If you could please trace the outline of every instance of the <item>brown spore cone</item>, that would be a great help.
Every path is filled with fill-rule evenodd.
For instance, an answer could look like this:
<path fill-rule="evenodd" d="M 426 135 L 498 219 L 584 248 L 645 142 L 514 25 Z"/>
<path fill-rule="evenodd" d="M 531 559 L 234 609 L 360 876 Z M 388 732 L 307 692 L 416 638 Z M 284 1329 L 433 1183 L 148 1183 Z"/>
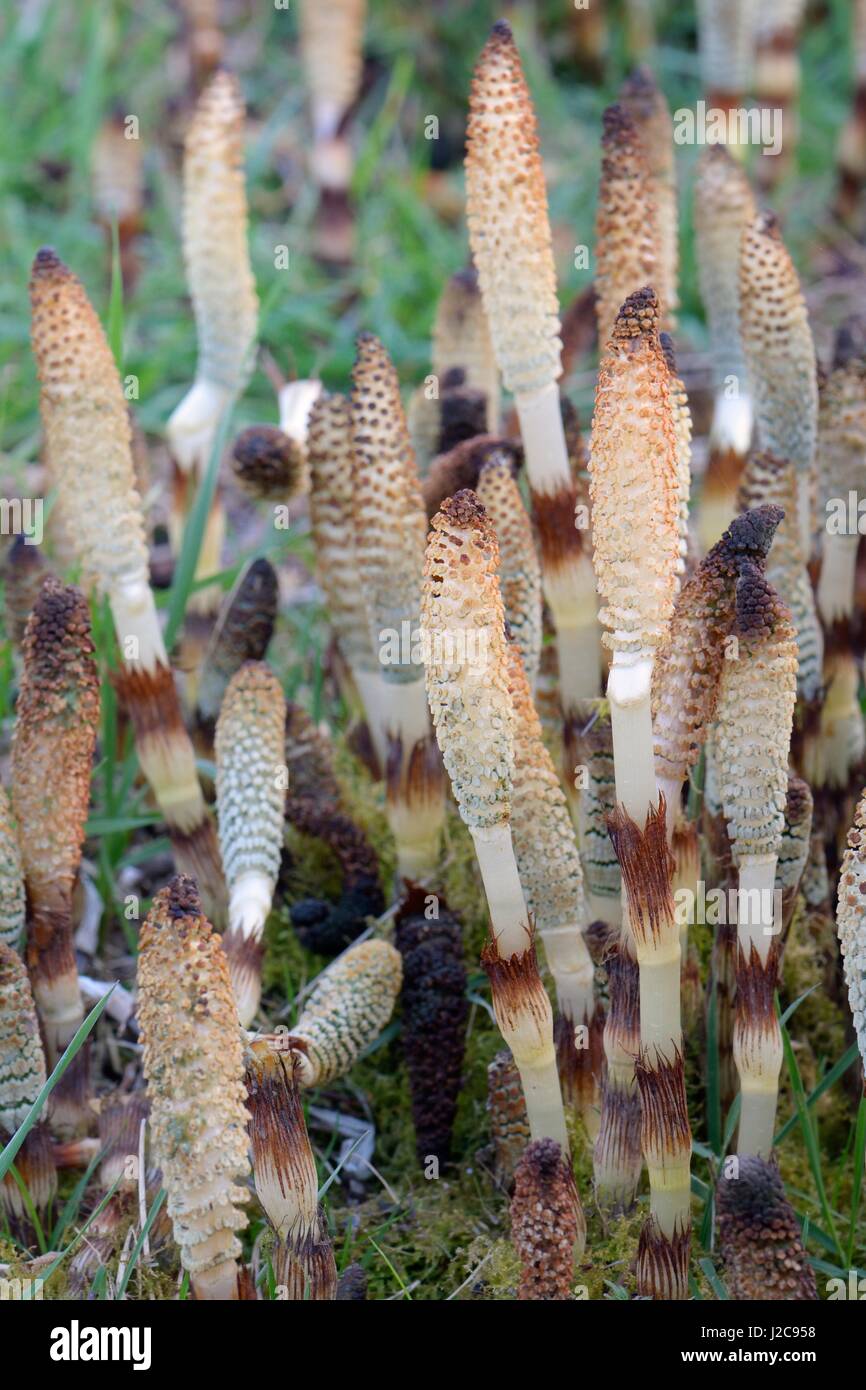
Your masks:
<path fill-rule="evenodd" d="M 552 1139 L 538 1139 L 528 1145 L 517 1168 L 511 1207 L 512 1238 L 521 1263 L 521 1275 L 518 1293 L 519 1301 L 568 1301 L 572 1296 L 574 1249 L 579 1234 L 580 1208 L 570 1163 L 563 1157 L 560 1145 Z"/>
<path fill-rule="evenodd" d="M 409 1073 L 418 1160 L 422 1166 L 433 1156 L 442 1164 L 449 1160 L 452 1134 L 462 1077 L 468 1007 L 461 923 L 441 898 L 435 899 L 419 888 L 411 887 L 397 917 L 394 940 L 403 960 L 402 1012 L 404 1053 Z M 432 902 L 438 916 L 425 916 Z"/>
<path fill-rule="evenodd" d="M 733 1164 L 730 1176 L 723 1172 L 715 1188 L 723 1278 L 730 1298 L 736 1300 L 791 1301 L 814 1301 L 818 1298 L 814 1274 L 804 1248 L 799 1224 L 785 1193 L 784 1186 L 776 1164 L 755 1156 L 743 1155 Z"/>
<path fill-rule="evenodd" d="M 335 956 L 359 937 L 370 919 L 380 916 L 385 904 L 379 877 L 378 857 L 363 830 L 339 810 L 327 805 L 323 807 L 308 795 L 287 798 L 286 816 L 298 831 L 325 843 L 336 858 L 341 877 L 341 891 L 338 900 L 306 898 L 293 902 L 290 908 L 291 921 L 301 943 L 305 948 L 323 956 Z M 289 851 L 285 849 L 280 874 L 280 887 L 287 897 L 291 892 L 292 865 Z"/>

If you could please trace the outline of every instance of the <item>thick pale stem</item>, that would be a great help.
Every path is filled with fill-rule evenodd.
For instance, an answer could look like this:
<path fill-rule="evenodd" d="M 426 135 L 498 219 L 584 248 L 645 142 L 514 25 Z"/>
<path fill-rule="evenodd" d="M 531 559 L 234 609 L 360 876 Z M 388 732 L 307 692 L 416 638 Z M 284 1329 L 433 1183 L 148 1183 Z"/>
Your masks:
<path fill-rule="evenodd" d="M 73 968 L 49 979 L 44 978 L 34 971 L 32 980 L 34 997 L 41 1021 L 50 1066 L 54 1066 L 84 1019 L 84 1011 L 77 971 Z"/>
<path fill-rule="evenodd" d="M 730 451 L 745 457 L 750 447 L 753 425 L 753 411 L 750 397 L 742 392 L 735 396 L 729 396 L 725 385 L 715 397 L 710 436 L 710 448 L 721 451 Z"/>
<path fill-rule="evenodd" d="M 848 618 L 853 614 L 857 556 L 859 535 L 825 535 L 824 539 L 821 571 L 816 593 L 818 610 L 825 625 L 829 625 L 838 620 Z"/>
<path fill-rule="evenodd" d="M 139 740 L 137 747 L 140 765 L 170 829 L 189 835 L 208 817 L 195 765 L 194 751 L 183 730 L 183 738 L 177 737 L 172 741 L 151 739 Z"/>
<path fill-rule="evenodd" d="M 278 391 L 278 405 L 281 429 L 289 438 L 298 443 L 306 445 L 310 412 L 322 391 L 322 382 L 316 379 L 302 379 L 287 383 Z"/>
<path fill-rule="evenodd" d="M 560 409 L 559 389 L 554 382 L 540 391 L 529 395 L 518 395 L 515 400 L 525 454 L 527 472 L 532 490 L 538 492 L 552 492 L 571 483 L 571 474 Z"/>
<path fill-rule="evenodd" d="M 665 798 L 666 833 L 668 845 L 671 846 L 675 827 L 680 817 L 681 809 L 682 781 L 667 777 L 657 777 L 657 789 Z"/>
<path fill-rule="evenodd" d="M 551 1138 L 561 1145 L 563 1153 L 569 1153 L 569 1141 L 566 1126 L 554 1046 L 552 1040 L 552 1021 L 551 1017 L 551 1042 L 549 1054 L 545 1053 L 544 1057 L 521 1058 L 515 1050 L 514 1044 L 503 1032 L 503 1038 L 510 1045 L 520 1077 L 526 1103 L 527 1115 L 532 1139 Z"/>
<path fill-rule="evenodd" d="M 228 916 L 229 928 L 249 939 L 260 940 L 271 905 L 274 885 L 270 877 L 260 871 L 251 870 L 241 874 L 232 887 L 230 897 Z"/>
<path fill-rule="evenodd" d="M 738 1153 L 746 1155 L 757 1155 L 769 1161 L 772 1154 L 778 1096 L 778 1072 L 775 1079 L 764 1078 L 762 1084 L 753 1078 L 741 1078 L 741 1103 L 737 1147 Z"/>
<path fill-rule="evenodd" d="M 620 922 L 622 913 L 619 895 L 604 896 L 591 892 L 586 893 L 587 915 L 590 922 L 602 921 L 611 926 L 615 926 Z"/>
<path fill-rule="evenodd" d="M 380 671 L 361 670 L 353 665 L 352 674 L 357 691 L 364 709 L 367 723 L 379 765 L 383 773 L 387 764 L 387 738 L 382 714 L 386 698 L 384 690 L 385 683 Z"/>
<path fill-rule="evenodd" d="M 587 700 L 597 700 L 602 678 L 602 655 L 600 641 L 600 633 L 593 591 L 593 604 L 585 604 L 582 618 L 568 624 L 557 625 L 557 654 L 561 692 L 569 692 L 568 696 L 562 694 L 563 706 L 567 709 L 579 708 L 580 702 Z"/>
<path fill-rule="evenodd" d="M 638 949 L 640 988 L 640 1032 L 642 1048 L 650 1049 L 653 1056 L 655 1048 L 670 1060 L 675 1050 L 682 1050 L 682 1040 L 679 1026 L 680 1014 L 680 986 L 681 952 L 678 933 L 673 939 L 666 941 L 648 957 L 641 959 L 642 952 Z"/>
<path fill-rule="evenodd" d="M 529 917 L 518 873 L 513 847 L 510 825 L 505 824 L 490 828 L 470 829 L 487 899 L 493 933 L 498 953 L 503 958 L 524 952 L 529 944 Z"/>
<path fill-rule="evenodd" d="M 216 494 L 207 518 L 194 576 L 195 583 L 210 579 L 220 572 L 222 551 L 226 532 L 226 517 L 221 498 Z M 221 586 L 215 583 L 193 591 L 189 596 L 186 608 L 186 618 L 198 616 L 210 620 L 219 609 L 223 594 Z M 191 705 L 195 703 L 199 663 L 196 659 L 194 671 L 190 673 L 195 679 L 188 681 L 187 695 Z"/>
<path fill-rule="evenodd" d="M 201 472 L 209 460 L 222 414 L 233 398 L 233 392 L 224 386 L 203 378 L 198 378 L 168 420 L 166 431 L 171 451 L 180 469 L 186 474 L 196 469 Z"/>
<path fill-rule="evenodd" d="M 130 576 L 112 590 L 109 599 L 117 637 L 124 663 L 127 669 L 153 671 L 156 665 L 168 666 L 168 660 L 148 575 L 143 572 L 139 575 Z"/>
<path fill-rule="evenodd" d="M 648 1165 L 648 1174 L 651 1188 L 650 1211 L 655 1218 L 662 1233 L 669 1241 L 673 1240 L 676 1233 L 690 1226 L 690 1155 L 683 1160 L 666 1164 L 663 1170 Z"/>
<path fill-rule="evenodd" d="M 191 1276 L 191 1282 L 197 1301 L 236 1301 L 238 1297 L 238 1270 L 235 1260 L 227 1260 L 207 1270 Z"/>
<path fill-rule="evenodd" d="M 424 679 L 399 682 L 384 679 L 381 688 L 385 699 L 384 714 L 380 727 L 388 740 L 400 740 L 401 766 L 395 769 L 392 762 L 392 743 L 386 742 L 385 764 L 388 769 L 388 788 L 387 811 L 389 823 L 397 848 L 398 878 L 423 879 L 435 871 L 439 860 L 441 827 L 444 815 L 444 798 L 441 780 L 426 767 L 413 775 L 412 752 L 432 738 Z"/>
<path fill-rule="evenodd" d="M 398 738 L 402 741 L 405 758 L 418 741 L 430 735 L 429 709 L 422 669 L 418 678 L 410 681 L 395 681 L 383 678 L 379 687 L 382 697 L 381 727 L 386 738 Z"/>
<path fill-rule="evenodd" d="M 577 1026 L 592 1017 L 594 1007 L 593 990 L 594 968 L 581 928 L 577 923 L 554 928 L 540 928 L 539 933 L 544 947 L 547 963 L 554 981 L 559 1012 Z"/>
<path fill-rule="evenodd" d="M 778 1083 L 783 1057 L 781 1032 L 771 1002 L 768 1002 L 769 1017 L 736 1021 L 734 1042 L 734 1057 L 740 1080 L 741 1108 L 737 1145 L 738 1152 L 769 1158 L 772 1151 L 778 1095 Z M 774 889 L 777 858 L 774 854 L 742 860 L 739 869 L 739 890 L 737 903 L 738 939 L 743 958 L 749 962 L 753 944 L 765 968 L 773 939 L 780 929 L 782 920 L 776 918 Z"/>
<path fill-rule="evenodd" d="M 617 801 L 640 829 L 644 828 L 650 807 L 658 805 L 658 790 L 655 771 L 650 692 L 651 688 L 652 661 L 644 659 L 632 665 L 620 664 L 615 656 L 608 683 L 607 692 L 610 708 Z"/>
<path fill-rule="evenodd" d="M 777 863 L 777 855 L 765 855 L 757 857 L 742 859 L 739 868 L 739 886 L 737 909 L 738 941 L 747 960 L 750 954 L 750 945 L 754 943 L 761 960 L 765 965 L 773 937 L 778 934 L 780 924 L 776 922 L 774 889 Z"/>

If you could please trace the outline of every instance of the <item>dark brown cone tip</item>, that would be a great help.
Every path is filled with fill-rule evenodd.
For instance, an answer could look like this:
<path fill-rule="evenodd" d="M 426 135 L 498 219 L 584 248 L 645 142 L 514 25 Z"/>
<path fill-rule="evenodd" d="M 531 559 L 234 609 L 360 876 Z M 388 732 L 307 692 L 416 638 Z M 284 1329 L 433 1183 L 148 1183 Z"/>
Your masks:
<path fill-rule="evenodd" d="M 167 917 L 173 921 L 190 918 L 205 919 L 198 887 L 194 879 L 184 874 L 176 874 L 165 887 L 156 894 L 153 904 L 153 909 L 162 909 Z"/>
<path fill-rule="evenodd" d="M 654 76 L 650 68 L 642 64 L 631 71 L 622 86 L 622 95 L 628 98 L 642 98 L 656 95 L 658 88 Z"/>
<path fill-rule="evenodd" d="M 530 1142 L 524 1154 L 523 1163 L 527 1169 L 532 1170 L 538 1180 L 548 1184 L 559 1177 L 564 1163 L 560 1143 L 547 1137 Z"/>
<path fill-rule="evenodd" d="M 51 246 L 44 246 L 38 250 L 33 261 L 31 274 L 33 279 L 50 278 L 74 278 L 70 270 Z"/>
<path fill-rule="evenodd" d="M 757 232 L 771 240 L 781 243 L 782 239 L 779 219 L 773 211 L 765 210 L 757 217 L 754 225 Z"/>
<path fill-rule="evenodd" d="M 512 28 L 506 20 L 502 19 L 494 23 L 491 29 L 488 41 L 489 45 L 514 44 Z"/>
<path fill-rule="evenodd" d="M 728 547 L 734 554 L 766 559 L 777 528 L 785 514 L 782 508 L 773 503 L 748 510 L 735 518 L 724 533 L 717 545 Z"/>
<path fill-rule="evenodd" d="M 77 658 L 80 654 L 91 656 L 96 652 L 92 641 L 89 606 L 83 592 L 74 585 L 64 585 L 52 575 L 47 575 L 42 583 L 27 624 L 25 636 L 25 648 L 28 664 L 34 675 L 42 675 L 46 681 L 72 658 Z"/>
<path fill-rule="evenodd" d="M 480 434 L 455 444 L 447 453 L 441 453 L 435 458 L 427 475 L 422 481 L 422 491 L 428 516 L 434 516 L 444 500 L 464 488 L 475 489 L 482 468 L 491 460 L 504 455 L 511 466 L 515 478 L 523 462 L 522 448 L 519 442 L 503 436 Z"/>
<path fill-rule="evenodd" d="M 613 339 L 621 341 L 639 337 L 656 338 L 660 312 L 658 298 L 654 289 L 650 286 L 644 286 L 628 296 L 618 311 L 612 334 Z"/>
<path fill-rule="evenodd" d="M 621 104 L 617 102 L 607 107 L 603 113 L 602 122 L 602 148 L 609 148 L 625 141 L 633 141 L 636 137 L 636 130 L 634 122 L 628 110 Z"/>
<path fill-rule="evenodd" d="M 298 450 L 295 442 L 278 427 L 269 425 L 254 425 L 246 428 L 237 436 L 233 449 L 233 457 L 242 476 L 248 473 L 255 474 L 261 470 L 276 474 L 287 474 L 298 465 Z"/>
<path fill-rule="evenodd" d="M 438 516 L 445 525 L 478 530 L 485 534 L 492 530 L 486 509 L 473 490 L 465 488 L 443 501 Z"/>
<path fill-rule="evenodd" d="M 380 338 L 372 332 L 365 330 L 358 334 L 356 340 L 357 361 L 371 361 L 378 357 L 387 358 L 387 353 L 384 345 Z"/>

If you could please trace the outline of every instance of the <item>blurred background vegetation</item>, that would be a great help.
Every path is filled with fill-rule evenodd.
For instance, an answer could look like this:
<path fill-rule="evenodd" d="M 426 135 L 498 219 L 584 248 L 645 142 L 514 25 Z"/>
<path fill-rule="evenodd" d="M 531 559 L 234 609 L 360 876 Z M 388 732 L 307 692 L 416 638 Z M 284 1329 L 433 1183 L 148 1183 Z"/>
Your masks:
<path fill-rule="evenodd" d="M 462 150 L 470 72 L 492 22 L 504 12 L 514 27 L 539 115 L 563 304 L 588 285 L 593 270 L 574 268 L 574 246 L 592 246 L 601 113 L 631 66 L 622 4 L 608 3 L 608 45 L 602 73 L 582 72 L 573 36 L 578 16 L 564 0 L 494 6 L 483 0 L 439 0 L 420 6 L 370 0 L 366 31 L 364 88 L 353 124 L 356 161 L 353 185 L 358 217 L 357 264 L 337 277 L 319 267 L 312 255 L 315 193 L 305 172 L 307 121 L 298 52 L 296 0 L 283 10 L 270 0 L 222 0 L 219 11 L 226 42 L 224 60 L 240 77 L 249 112 L 247 155 L 253 261 L 262 307 L 260 339 L 280 364 L 343 388 L 351 364 L 354 334 L 367 327 L 383 337 L 407 385 L 421 380 L 427 367 L 429 330 L 440 286 L 468 257 L 462 206 Z M 47 241 L 81 275 L 99 311 L 108 315 L 111 261 L 94 210 L 91 156 L 101 124 L 113 114 L 138 117 L 146 194 L 139 281 L 124 307 L 124 368 L 140 377 L 139 420 L 146 430 L 159 432 L 194 370 L 195 334 L 184 285 L 180 238 L 180 156 L 193 93 L 181 0 L 79 0 L 72 6 L 41 0 L 1 0 L 0 82 L 6 115 L 0 150 L 0 445 L 13 460 L 33 460 L 38 449 L 36 380 L 28 345 L 27 277 L 34 250 Z M 801 45 L 804 76 L 797 168 L 773 198 L 807 284 L 810 256 L 832 196 L 834 143 L 851 99 L 850 8 L 846 0 L 829 0 L 810 9 Z M 647 55 L 673 109 L 699 98 L 694 5 L 669 2 L 656 5 L 656 43 Z M 691 183 L 697 148 L 679 148 L 683 281 L 680 347 L 704 342 L 691 247 Z M 277 418 L 273 392 L 258 371 L 236 417 L 239 422 Z M 289 247 L 289 268 L 274 269 L 275 246 Z M 425 119 L 438 118 L 439 139 L 425 139 Z M 591 385 L 576 393 L 584 411 L 591 403 Z"/>

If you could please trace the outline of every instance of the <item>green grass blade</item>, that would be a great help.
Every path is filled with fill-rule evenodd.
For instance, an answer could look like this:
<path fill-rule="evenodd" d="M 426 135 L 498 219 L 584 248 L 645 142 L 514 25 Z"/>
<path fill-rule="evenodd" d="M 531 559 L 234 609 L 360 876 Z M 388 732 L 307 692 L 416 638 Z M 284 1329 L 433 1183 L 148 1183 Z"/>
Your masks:
<path fill-rule="evenodd" d="M 29 1189 L 14 1164 L 12 1164 L 9 1171 L 20 1192 L 29 1221 L 35 1233 L 40 1253 L 45 1254 L 48 1248 L 45 1238 L 43 1229 L 31 1195 Z"/>
<path fill-rule="evenodd" d="M 827 1229 L 833 1242 L 840 1262 L 845 1258 L 837 1233 L 824 1182 L 818 1142 L 807 1105 L 805 1090 L 788 1031 L 786 1026 L 780 1024 L 785 1058 L 791 1083 L 809 1163 Z"/>
<path fill-rule="evenodd" d="M 54 1228 L 51 1234 L 51 1248 L 56 1249 L 63 1237 L 68 1227 L 77 1215 L 84 1194 L 92 1176 L 104 1155 L 104 1150 L 100 1149 L 93 1157 L 67 1200 Z"/>
<path fill-rule="evenodd" d="M 26 1137 L 37 1120 L 51 1092 L 75 1057 L 101 1015 L 116 987 L 112 985 L 105 995 L 100 999 L 80 1026 L 40 1091 L 33 1105 L 19 1128 L 0 1154 L 0 1182 L 6 1176 Z"/>
<path fill-rule="evenodd" d="M 405 1282 L 387 1255 L 374 1239 L 371 1234 L 367 1238 L 379 1255 L 399 1285 L 408 1300 L 412 1301 L 411 1295 Z"/>
<path fill-rule="evenodd" d="M 733 1101 L 727 1117 L 722 1143 L 721 1153 L 720 1157 L 728 1153 L 735 1130 L 739 1120 L 741 1104 L 741 1097 L 738 1091 Z"/>
<path fill-rule="evenodd" d="M 186 524 L 171 591 L 165 638 L 166 647 L 170 651 L 179 635 L 184 618 L 186 606 L 193 583 L 206 524 L 215 495 L 221 459 L 228 435 L 232 411 L 231 406 L 225 410 L 220 418 L 207 467 L 199 486 Z"/>
<path fill-rule="evenodd" d="M 721 1279 L 716 1270 L 712 1260 L 707 1257 L 701 1257 L 698 1262 L 700 1267 L 717 1298 L 722 1301 L 729 1301 L 729 1296 Z"/>
<path fill-rule="evenodd" d="M 162 1206 L 167 1194 L 165 1189 L 161 1188 L 155 1197 L 142 1228 L 134 1244 L 124 1276 L 118 1288 L 117 1295 L 118 1300 L 123 1299 L 132 1274 L 148 1234 Z"/>
<path fill-rule="evenodd" d="M 405 51 L 397 57 L 392 69 L 389 83 L 382 106 L 370 126 L 368 134 L 359 153 L 352 178 L 351 193 L 353 198 L 360 201 L 367 193 L 378 170 L 382 169 L 382 158 L 389 140 L 398 122 L 402 108 L 410 89 L 415 68 L 414 59 Z"/>
<path fill-rule="evenodd" d="M 850 1266 L 853 1258 L 853 1250 L 856 1236 L 857 1222 L 861 1198 L 864 1170 L 864 1161 L 866 1161 L 866 1097 L 861 1097 L 858 1108 L 856 1123 L 853 1157 L 854 1168 L 852 1189 L 850 1201 L 850 1226 L 848 1243 L 846 1253 L 848 1266 Z"/>
<path fill-rule="evenodd" d="M 707 1013 L 707 1038 L 706 1049 L 707 1071 L 706 1105 L 707 1129 L 710 1147 L 718 1158 L 722 1158 L 721 1093 L 718 1036 L 718 1006 L 717 985 L 714 980 L 711 990 Z"/>
<path fill-rule="evenodd" d="M 57 1257 L 45 1271 L 40 1273 L 39 1277 L 43 1284 L 47 1284 L 49 1279 L 62 1263 L 81 1243 L 90 1227 L 103 1211 L 117 1191 L 123 1176 L 119 1175 L 66 1249 L 58 1254 Z M 31 1297 L 28 1291 L 26 1297 Z"/>
<path fill-rule="evenodd" d="M 838 1081 L 856 1060 L 859 1054 L 857 1044 L 853 1043 L 843 1056 L 826 1074 L 810 1093 L 806 1102 L 807 1108 L 811 1109 L 820 1097 Z M 781 1128 L 777 1133 L 774 1140 L 774 1146 L 778 1146 L 794 1128 L 798 1123 L 798 1117 L 795 1113 Z"/>
<path fill-rule="evenodd" d="M 120 247 L 118 224 L 116 218 L 112 222 L 111 235 L 112 253 L 110 294 L 107 327 L 107 336 L 119 374 L 123 377 L 124 347 L 124 307 Z"/>

